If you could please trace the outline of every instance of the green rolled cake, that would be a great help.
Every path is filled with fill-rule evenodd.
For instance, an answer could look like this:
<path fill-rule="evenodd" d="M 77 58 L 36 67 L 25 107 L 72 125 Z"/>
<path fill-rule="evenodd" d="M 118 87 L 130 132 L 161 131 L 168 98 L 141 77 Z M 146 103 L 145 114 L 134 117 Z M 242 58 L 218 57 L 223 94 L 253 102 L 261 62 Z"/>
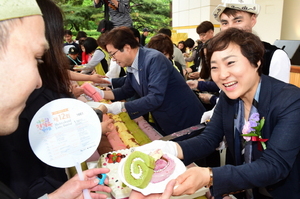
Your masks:
<path fill-rule="evenodd" d="M 146 154 L 139 151 L 133 151 L 128 157 L 125 162 L 124 169 L 124 176 L 126 181 L 131 185 L 142 189 L 148 186 L 154 172 L 155 163 L 155 159 L 152 157 Z"/>
<path fill-rule="evenodd" d="M 137 123 L 136 123 L 129 117 L 128 113 L 124 112 L 121 112 L 119 115 L 121 119 L 126 125 L 126 126 L 133 136 L 138 143 L 139 145 L 143 145 L 151 142 L 151 140 L 140 128 Z"/>

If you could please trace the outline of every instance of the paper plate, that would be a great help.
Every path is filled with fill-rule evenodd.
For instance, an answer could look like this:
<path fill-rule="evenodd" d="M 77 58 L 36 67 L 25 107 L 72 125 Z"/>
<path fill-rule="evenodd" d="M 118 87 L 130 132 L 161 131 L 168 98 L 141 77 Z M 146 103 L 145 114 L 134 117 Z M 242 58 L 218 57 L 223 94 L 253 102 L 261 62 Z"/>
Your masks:
<path fill-rule="evenodd" d="M 74 71 L 76 69 L 81 70 L 85 69 L 86 66 L 84 65 L 77 65 L 73 67 Z"/>
<path fill-rule="evenodd" d="M 118 174 L 122 182 L 132 189 L 141 192 L 144 196 L 155 193 L 163 193 L 168 182 L 171 180 L 176 178 L 180 175 L 186 171 L 186 168 L 182 161 L 176 157 L 170 154 L 167 153 L 163 153 L 168 155 L 168 157 L 174 160 L 176 166 L 174 172 L 167 178 L 163 181 L 158 183 L 152 183 L 150 182 L 147 187 L 143 188 L 145 189 L 138 188 L 129 184 L 125 179 L 124 174 L 124 166 L 125 162 L 128 157 L 128 156 L 125 158 L 121 160 L 118 170 Z M 144 153 L 149 154 L 150 152 L 146 151 L 148 152 L 141 151 Z"/>
<path fill-rule="evenodd" d="M 45 163 L 54 167 L 65 168 L 74 166 L 79 163 L 83 162 L 91 156 L 96 150 L 100 142 L 102 132 L 101 129 L 101 123 L 95 111 L 86 104 L 78 100 L 69 98 L 55 100 L 45 105 L 36 113 L 31 122 L 29 130 L 29 141 L 32 149 L 36 156 Z"/>

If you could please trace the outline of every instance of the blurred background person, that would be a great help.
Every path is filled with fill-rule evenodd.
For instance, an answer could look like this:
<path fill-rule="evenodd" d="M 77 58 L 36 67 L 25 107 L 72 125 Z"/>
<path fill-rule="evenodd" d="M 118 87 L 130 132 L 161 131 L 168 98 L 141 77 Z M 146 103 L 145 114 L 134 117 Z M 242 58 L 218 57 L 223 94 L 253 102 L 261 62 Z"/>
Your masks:
<path fill-rule="evenodd" d="M 107 71 L 108 73 L 108 68 L 107 53 L 104 52 L 98 45 L 97 40 L 91 37 L 87 37 L 83 44 L 84 51 L 90 57 L 87 64 L 86 63 L 84 69 L 81 69 L 83 74 L 91 74 L 94 70 L 97 74 L 101 75 L 105 75 Z M 74 69 L 77 70 L 79 69 Z"/>
<path fill-rule="evenodd" d="M 130 14 L 130 5 L 129 0 L 94 0 L 94 6 L 95 8 L 99 8 L 106 4 L 106 10 L 108 7 L 108 12 L 110 20 L 113 24 L 114 28 L 115 27 L 123 26 L 132 27 L 132 20 Z"/>
<path fill-rule="evenodd" d="M 68 54 L 67 55 L 68 60 L 69 58 L 70 67 L 69 69 L 73 71 L 74 71 L 73 67 L 79 65 L 81 65 L 81 60 L 79 58 L 79 52 L 77 48 L 73 47 L 72 46 L 69 50 Z"/>
<path fill-rule="evenodd" d="M 186 53 L 186 49 L 185 42 L 184 41 L 180 41 L 180 43 L 179 41 L 177 46 L 179 50 L 180 49 L 182 52 L 182 53 Z"/>
<path fill-rule="evenodd" d="M 150 32 L 148 28 L 144 28 L 141 35 L 140 40 L 140 44 L 143 46 L 147 45 L 146 44 L 146 39 L 149 33 Z"/>
<path fill-rule="evenodd" d="M 183 76 L 183 71 L 181 66 L 179 62 L 174 61 L 172 56 L 173 54 L 173 49 L 174 51 L 172 40 L 166 35 L 161 33 L 152 37 L 149 42 L 147 47 L 150 48 L 156 49 L 157 50 L 164 54 L 172 63 L 172 64 L 181 75 Z"/>

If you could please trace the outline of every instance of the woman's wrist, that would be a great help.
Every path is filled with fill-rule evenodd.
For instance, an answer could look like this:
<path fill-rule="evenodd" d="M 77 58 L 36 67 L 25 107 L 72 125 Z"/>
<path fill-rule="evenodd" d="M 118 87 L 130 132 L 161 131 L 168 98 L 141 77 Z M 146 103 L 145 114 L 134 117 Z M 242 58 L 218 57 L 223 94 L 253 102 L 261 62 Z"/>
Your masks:
<path fill-rule="evenodd" d="M 213 184 L 213 173 L 211 168 L 209 167 L 208 166 L 209 178 L 209 183 L 204 187 L 210 188 Z"/>

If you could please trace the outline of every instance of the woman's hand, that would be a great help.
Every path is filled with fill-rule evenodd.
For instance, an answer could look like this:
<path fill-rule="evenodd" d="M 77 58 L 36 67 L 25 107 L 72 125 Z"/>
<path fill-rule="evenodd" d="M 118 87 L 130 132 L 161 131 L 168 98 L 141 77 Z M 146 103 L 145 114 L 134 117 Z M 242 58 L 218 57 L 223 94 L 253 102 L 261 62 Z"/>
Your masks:
<path fill-rule="evenodd" d="M 73 94 L 75 98 L 77 98 L 84 93 L 84 89 L 80 87 L 80 86 L 76 84 L 72 84 L 72 94 Z"/>
<path fill-rule="evenodd" d="M 210 104 L 210 100 L 212 96 L 212 94 L 208 93 L 199 93 L 199 97 L 203 103 L 208 104 Z"/>
<path fill-rule="evenodd" d="M 108 120 L 101 122 L 102 132 L 102 133 L 106 133 L 112 131 L 113 131 L 114 127 L 113 122 L 115 121 L 112 119 L 108 119 Z"/>
<path fill-rule="evenodd" d="M 198 72 L 192 72 L 194 73 L 189 73 L 188 77 L 191 79 L 198 79 L 200 77 L 200 73 Z"/>
<path fill-rule="evenodd" d="M 191 89 L 197 89 L 198 83 L 198 81 L 196 80 L 189 80 L 186 82 Z"/>
<path fill-rule="evenodd" d="M 110 188 L 104 185 L 99 185 L 99 180 L 96 178 L 98 174 L 107 173 L 109 172 L 109 169 L 105 168 L 95 168 L 97 169 L 92 169 L 84 171 L 83 173 L 84 177 L 83 181 L 80 180 L 78 174 L 66 182 L 58 189 L 52 193 L 48 195 L 48 199 L 83 199 L 83 190 L 85 189 L 89 189 L 87 190 L 92 191 L 111 192 Z M 90 192 L 91 197 L 95 199 L 103 199 L 108 197 L 104 194 Z M 108 179 L 106 179 L 104 184 L 108 184 Z"/>
<path fill-rule="evenodd" d="M 90 75 L 90 81 L 94 82 L 94 83 L 109 84 L 109 85 L 111 84 L 109 80 L 108 82 L 108 78 L 105 76 L 97 74 L 92 74 L 94 75 Z"/>
<path fill-rule="evenodd" d="M 176 182 L 177 182 L 174 190 L 173 193 L 174 196 L 178 196 L 187 194 L 188 195 L 194 194 L 197 190 L 209 184 L 210 178 L 210 172 L 208 168 L 196 167 L 192 167 L 187 170 L 182 174 L 177 177 Z"/>

